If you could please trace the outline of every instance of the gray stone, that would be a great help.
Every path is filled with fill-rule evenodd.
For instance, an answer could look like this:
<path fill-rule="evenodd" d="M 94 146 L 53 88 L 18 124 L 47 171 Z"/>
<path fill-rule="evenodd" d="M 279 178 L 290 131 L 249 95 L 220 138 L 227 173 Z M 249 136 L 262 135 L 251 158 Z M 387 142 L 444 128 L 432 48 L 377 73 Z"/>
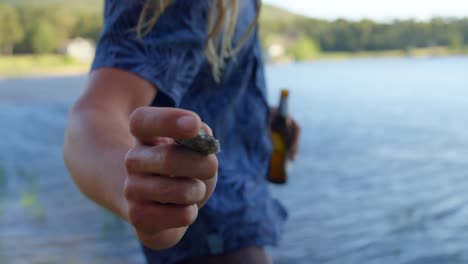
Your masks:
<path fill-rule="evenodd" d="M 206 155 L 214 154 L 219 152 L 220 150 L 220 145 L 219 141 L 215 138 L 207 134 L 202 130 L 200 130 L 198 135 L 195 137 L 191 139 L 175 139 L 176 143 L 189 149 L 200 153 Z"/>

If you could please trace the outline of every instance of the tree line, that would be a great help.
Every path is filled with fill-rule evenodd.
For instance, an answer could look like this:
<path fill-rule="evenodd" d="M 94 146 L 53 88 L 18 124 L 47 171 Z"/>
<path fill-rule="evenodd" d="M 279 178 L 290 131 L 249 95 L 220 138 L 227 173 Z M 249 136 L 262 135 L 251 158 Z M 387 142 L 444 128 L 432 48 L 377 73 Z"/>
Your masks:
<path fill-rule="evenodd" d="M 468 18 L 447 18 L 435 17 L 428 21 L 418 21 L 410 19 L 404 20 L 396 20 L 389 22 L 377 22 L 366 19 L 358 21 L 352 21 L 341 19 L 331 21 L 295 16 L 289 16 L 283 19 L 277 19 L 269 16 L 261 21 L 261 34 L 262 42 L 265 48 L 274 43 L 283 43 L 288 48 L 290 54 L 299 59 L 309 56 L 314 52 L 353 52 L 398 50 L 407 51 L 418 48 L 444 47 L 456 52 L 466 51 L 468 44 Z M 302 56 L 295 55 L 303 49 Z"/>
<path fill-rule="evenodd" d="M 36 7 L 24 6 L 13 6 L 6 4 L 0 4 L 0 16 L 2 20 L 0 24 L 0 54 L 31 54 L 52 53 L 59 52 L 66 44 L 71 39 L 78 37 L 87 38 L 97 40 L 102 26 L 102 15 L 98 12 L 90 12 L 69 10 L 63 7 L 53 6 Z"/>
<path fill-rule="evenodd" d="M 456 51 L 468 46 L 468 18 L 434 18 L 430 21 L 398 20 L 386 23 L 369 20 L 351 21 L 342 19 L 330 21 L 308 18 L 291 14 L 284 18 L 273 16 L 261 19 L 261 40 L 266 49 L 271 43 L 280 42 L 284 43 L 289 52 L 299 59 L 304 58 L 317 51 L 328 52 L 351 52 L 368 51 L 407 50 L 415 48 L 436 47 L 446 47 Z M 51 53 L 60 51 L 69 39 L 81 37 L 97 40 L 102 24 L 102 13 L 95 11 L 77 11 L 69 10 L 63 7 L 49 6 L 38 7 L 18 6 L 13 6 L 6 4 L 0 4 L 0 54 L 35 53 Z"/>

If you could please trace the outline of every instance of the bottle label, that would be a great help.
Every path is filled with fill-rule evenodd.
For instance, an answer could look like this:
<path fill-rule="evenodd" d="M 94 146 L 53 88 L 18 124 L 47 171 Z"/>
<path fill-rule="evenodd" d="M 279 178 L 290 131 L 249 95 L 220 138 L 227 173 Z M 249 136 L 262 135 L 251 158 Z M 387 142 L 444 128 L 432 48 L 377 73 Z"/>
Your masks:
<path fill-rule="evenodd" d="M 283 151 L 286 152 L 286 147 L 285 143 L 282 138 L 281 135 L 275 132 L 272 132 L 273 148 L 274 151 L 283 152 Z"/>
<path fill-rule="evenodd" d="M 270 181 L 277 183 L 285 183 L 287 179 L 287 174 L 286 170 L 287 162 L 287 148 L 285 143 L 283 139 L 279 133 L 273 132 L 272 131 L 273 149 L 272 158 L 270 168 L 270 173 L 269 177 Z"/>

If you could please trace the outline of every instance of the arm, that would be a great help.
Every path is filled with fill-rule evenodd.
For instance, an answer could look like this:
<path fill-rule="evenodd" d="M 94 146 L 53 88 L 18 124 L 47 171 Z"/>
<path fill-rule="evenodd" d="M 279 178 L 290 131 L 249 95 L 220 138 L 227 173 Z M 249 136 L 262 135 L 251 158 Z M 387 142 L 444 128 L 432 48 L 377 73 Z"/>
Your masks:
<path fill-rule="evenodd" d="M 64 147 L 64 159 L 74 181 L 83 193 L 102 206 L 110 210 L 124 219 L 128 219 L 123 193 L 123 185 L 126 176 L 125 172 L 124 159 L 126 154 L 134 144 L 135 140 L 131 134 L 128 126 L 130 114 L 138 107 L 148 105 L 155 94 L 155 89 L 148 83 L 130 74 L 111 69 L 97 70 L 91 74 L 88 89 L 75 104 L 70 113 Z"/>
<path fill-rule="evenodd" d="M 179 241 L 190 224 L 195 220 L 198 208 L 204 204 L 213 191 L 216 180 L 217 161 L 214 155 L 205 156 L 178 148 L 171 143 L 170 137 L 190 138 L 197 133 L 202 124 L 198 116 L 191 112 L 178 109 L 162 109 L 146 107 L 156 95 L 156 89 L 148 82 L 132 74 L 114 69 L 102 69 L 92 72 L 88 89 L 75 104 L 70 114 L 64 147 L 64 159 L 75 182 L 83 193 L 98 204 L 110 210 L 133 225 L 140 240 L 149 247 L 156 249 L 168 248 Z M 185 130 L 177 125 L 184 115 L 194 122 L 185 122 Z M 168 177 L 163 175 L 169 175 L 178 177 Z"/>

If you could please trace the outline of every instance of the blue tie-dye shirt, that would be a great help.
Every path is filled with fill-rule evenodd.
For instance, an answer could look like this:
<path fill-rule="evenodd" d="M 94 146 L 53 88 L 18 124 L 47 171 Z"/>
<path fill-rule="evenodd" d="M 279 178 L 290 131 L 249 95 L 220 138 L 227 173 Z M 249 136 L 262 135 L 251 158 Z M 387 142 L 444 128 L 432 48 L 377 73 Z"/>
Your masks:
<path fill-rule="evenodd" d="M 271 143 L 268 132 L 269 107 L 267 103 L 262 57 L 257 31 L 253 32 L 248 41 L 236 57 L 228 60 L 218 83 L 213 78 L 211 68 L 204 55 L 204 47 L 207 34 L 207 18 L 210 0 L 178 0 L 167 8 L 150 33 L 141 40 L 137 40 L 135 28 L 142 8 L 141 1 L 125 0 L 105 0 L 105 23 L 97 48 L 93 69 L 105 67 L 118 68 L 135 74 L 152 83 L 159 90 L 152 106 L 171 106 L 195 111 L 212 128 L 215 135 L 221 142 L 222 152 L 218 154 L 219 165 L 218 182 L 214 193 L 204 208 L 200 210 L 197 220 L 190 227 L 180 243 L 171 249 L 158 252 L 143 248 L 149 263 L 175 263 L 190 257 L 224 253 L 248 246 L 264 246 L 277 244 L 286 216 L 285 210 L 270 196 L 266 180 L 271 151 Z M 234 41 L 239 41 L 255 18 L 257 8 L 255 0 L 243 0 L 241 6 L 241 10 Z"/>

